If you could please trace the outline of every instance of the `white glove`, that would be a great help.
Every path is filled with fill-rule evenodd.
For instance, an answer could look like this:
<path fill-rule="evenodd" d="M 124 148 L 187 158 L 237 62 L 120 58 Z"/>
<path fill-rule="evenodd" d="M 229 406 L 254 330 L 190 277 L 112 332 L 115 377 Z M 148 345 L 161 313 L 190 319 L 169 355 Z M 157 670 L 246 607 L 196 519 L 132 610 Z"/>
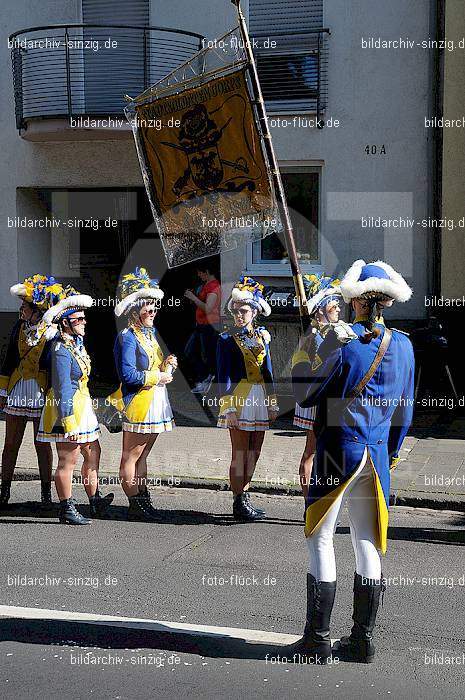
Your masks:
<path fill-rule="evenodd" d="M 333 324 L 331 324 L 332 328 L 336 334 L 337 338 L 340 343 L 344 345 L 348 343 L 353 340 L 358 338 L 357 334 L 353 330 L 351 326 L 347 323 L 341 320 Z"/>

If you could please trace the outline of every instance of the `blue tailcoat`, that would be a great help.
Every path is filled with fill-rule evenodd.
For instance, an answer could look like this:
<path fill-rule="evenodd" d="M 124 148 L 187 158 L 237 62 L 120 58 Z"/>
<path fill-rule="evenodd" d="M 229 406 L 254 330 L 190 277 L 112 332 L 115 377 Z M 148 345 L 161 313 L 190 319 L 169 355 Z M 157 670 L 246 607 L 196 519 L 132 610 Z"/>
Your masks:
<path fill-rule="evenodd" d="M 333 334 L 329 334 L 321 344 L 312 364 L 300 351 L 294 357 L 292 373 L 293 387 L 296 399 L 302 406 L 318 405 L 315 427 L 317 446 L 306 509 L 306 535 L 310 536 L 325 516 L 330 506 L 348 484 L 361 462 L 366 447 L 373 468 L 374 490 L 378 506 L 378 545 L 383 553 L 386 548 L 390 480 L 390 466 L 398 457 L 401 446 L 412 420 L 414 400 L 414 357 L 411 342 L 403 332 L 393 330 L 390 346 L 372 378 L 359 396 L 347 407 L 349 394 L 367 372 L 375 357 L 385 331 L 384 324 L 376 324 L 382 334 L 369 342 L 364 342 L 365 326 L 362 322 L 355 322 L 352 327 L 359 337 L 344 346 L 336 346 Z"/>

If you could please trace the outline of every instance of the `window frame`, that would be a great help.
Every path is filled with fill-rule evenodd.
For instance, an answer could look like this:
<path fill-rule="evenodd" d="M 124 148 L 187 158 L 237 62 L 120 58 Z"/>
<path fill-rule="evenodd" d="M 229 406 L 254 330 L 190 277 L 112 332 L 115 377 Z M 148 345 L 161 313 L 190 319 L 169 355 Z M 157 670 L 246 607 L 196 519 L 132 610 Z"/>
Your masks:
<path fill-rule="evenodd" d="M 278 116 L 291 115 L 313 116 L 317 113 L 317 109 L 312 107 L 308 108 L 308 99 L 294 99 L 290 98 L 281 100 L 265 100 L 268 115 Z M 289 46 L 289 50 L 280 49 L 278 52 L 271 52 L 265 49 L 259 50 L 255 53 L 265 57 L 268 55 L 273 55 L 296 56 L 308 53 L 303 44 L 294 49 Z M 325 27 L 326 9 L 326 1 L 322 0 L 321 18 L 318 24 L 321 28 Z M 253 0 L 248 0 L 247 5 L 247 13 L 248 25 L 250 22 L 250 6 Z M 272 29 L 269 33 L 270 38 L 276 37 L 280 36 L 279 31 Z M 253 31 L 250 35 L 253 36 Z"/>
<path fill-rule="evenodd" d="M 309 263 L 300 263 L 301 271 L 306 274 L 319 273 L 323 272 L 323 266 L 321 260 L 321 247 L 323 212 L 322 205 L 323 201 L 324 173 L 323 163 L 314 161 L 304 163 L 301 161 L 284 161 L 279 164 L 281 173 L 312 173 L 317 172 L 319 176 L 318 219 L 318 226 L 317 230 L 318 240 L 318 259 Z M 254 262 L 253 255 L 253 246 L 261 245 L 261 241 L 249 242 L 246 247 L 246 273 L 252 276 L 271 277 L 280 277 L 287 278 L 292 277 L 291 267 L 289 263 L 284 263 Z"/>

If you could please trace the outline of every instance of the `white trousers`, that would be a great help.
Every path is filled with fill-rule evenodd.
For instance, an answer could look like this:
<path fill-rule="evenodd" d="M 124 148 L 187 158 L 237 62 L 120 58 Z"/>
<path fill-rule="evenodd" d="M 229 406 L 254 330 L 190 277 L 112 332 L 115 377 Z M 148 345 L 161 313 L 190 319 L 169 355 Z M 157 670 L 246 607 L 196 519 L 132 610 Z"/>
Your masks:
<path fill-rule="evenodd" d="M 357 470 L 356 475 L 344 491 L 333 503 L 322 522 L 317 529 L 307 540 L 309 555 L 309 572 L 317 581 L 336 581 L 336 566 L 333 539 L 342 505 L 347 504 L 352 543 L 355 555 L 357 573 L 362 576 L 378 580 L 381 576 L 381 563 L 380 554 L 376 546 L 377 524 L 377 508 L 371 463 L 367 458 L 367 449 Z"/>

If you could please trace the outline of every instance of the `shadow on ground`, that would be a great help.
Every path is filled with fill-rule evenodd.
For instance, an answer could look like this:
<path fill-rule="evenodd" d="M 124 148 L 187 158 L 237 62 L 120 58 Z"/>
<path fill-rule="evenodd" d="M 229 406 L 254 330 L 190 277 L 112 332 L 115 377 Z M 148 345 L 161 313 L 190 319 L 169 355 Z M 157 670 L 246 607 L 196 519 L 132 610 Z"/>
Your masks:
<path fill-rule="evenodd" d="M 278 518 L 268 517 L 263 520 L 252 523 L 246 523 L 234 520 L 231 514 L 214 514 L 192 510 L 166 510 L 158 510 L 159 519 L 152 524 L 157 525 L 193 525 L 246 526 L 261 527 L 272 524 L 296 525 L 302 527 L 302 520 L 287 518 Z M 32 502 L 12 503 L 0 511 L 0 524 L 5 523 L 14 524 L 33 523 L 41 519 L 54 520 L 45 524 L 58 524 L 58 507 L 55 503 L 52 509 L 42 510 L 39 504 Z M 83 515 L 92 519 L 94 523 L 98 521 L 118 521 L 127 522 L 127 508 L 123 506 L 112 506 L 108 509 L 107 514 L 103 519 L 91 518 L 89 505 L 78 504 L 78 509 Z M 138 521 L 131 521 L 131 524 L 138 525 Z M 139 524 L 148 524 L 143 521 Z"/>
<path fill-rule="evenodd" d="M 283 646 L 261 643 L 252 643 L 242 639 L 233 638 L 213 633 L 209 637 L 192 634 L 172 633 L 168 627 L 166 632 L 160 631 L 109 626 L 76 622 L 45 620 L 26 620 L 14 618 L 3 618 L 0 622 L 0 640 L 53 646 L 92 647 L 107 649 L 145 649 L 166 650 L 215 658 L 266 659 L 266 655 L 274 656 L 283 651 Z"/>
<path fill-rule="evenodd" d="M 84 657 L 93 653 L 88 648 L 124 650 L 162 650 L 196 655 L 205 658 L 249 659 L 266 661 L 267 659 L 280 657 L 280 663 L 292 663 L 310 665 L 315 665 L 313 661 L 298 653 L 288 646 L 261 642 L 252 642 L 235 637 L 212 633 L 207 636 L 200 636 L 195 633 L 172 632 L 170 627 L 159 631 L 133 628 L 138 623 L 133 623 L 131 628 L 76 622 L 49 620 L 29 620 L 14 618 L 2 618 L 0 622 L 0 641 L 7 641 L 30 644 L 70 647 L 70 654 L 79 654 L 79 648 L 85 648 Z M 342 654 L 338 660 L 345 662 Z"/>
<path fill-rule="evenodd" d="M 388 540 L 396 540 L 418 542 L 433 544 L 465 545 L 465 529 L 462 531 L 426 528 L 417 528 L 392 526 L 388 530 Z M 339 526 L 336 531 L 337 534 L 350 534 L 350 528 Z"/>

